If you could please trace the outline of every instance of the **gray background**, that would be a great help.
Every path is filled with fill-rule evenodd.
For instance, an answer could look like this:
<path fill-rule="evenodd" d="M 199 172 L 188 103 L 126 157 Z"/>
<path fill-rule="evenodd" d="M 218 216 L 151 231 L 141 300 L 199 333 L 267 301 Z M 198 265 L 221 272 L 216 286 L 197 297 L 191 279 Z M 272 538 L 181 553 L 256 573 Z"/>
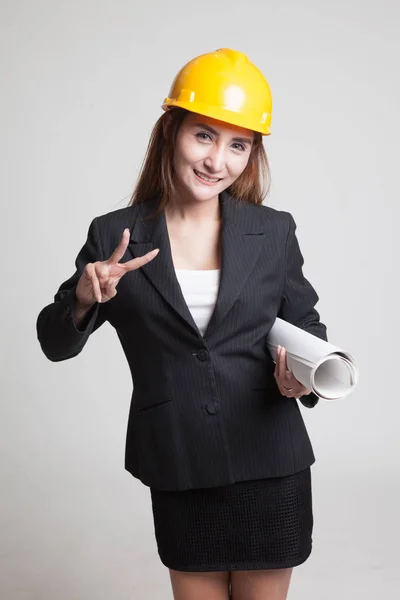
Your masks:
<path fill-rule="evenodd" d="M 322 401 L 313 411 L 301 407 L 318 460 L 312 468 L 314 496 L 314 550 L 308 561 L 294 570 L 289 598 L 317 600 L 394 597 L 400 583 L 398 566 L 399 496 L 398 372 L 394 339 L 400 334 L 396 292 L 398 241 L 395 237 L 399 196 L 399 4 L 394 1 L 338 1 L 214 2 L 189 3 L 121 0 L 11 1 L 1 5 L 1 244 L 3 257 L 1 307 L 1 551 L 0 596 L 9 600 L 125 600 L 129 598 L 172 599 L 168 571 L 158 559 L 153 529 L 149 490 L 123 469 L 124 446 L 131 388 L 130 373 L 116 335 L 108 323 L 92 336 L 80 356 L 61 363 L 52 363 L 43 356 L 36 338 L 35 324 L 38 311 L 51 301 L 60 283 L 73 273 L 75 256 L 83 243 L 92 217 L 125 206 L 133 188 L 152 127 L 161 112 L 160 106 L 177 71 L 194 56 L 225 46 L 244 51 L 268 78 L 274 95 L 273 135 L 264 141 L 271 164 L 273 183 L 268 205 L 293 212 L 305 261 L 305 273 L 320 294 L 319 308 L 331 341 L 356 355 L 361 375 L 359 386 L 349 398 L 332 404 Z"/>

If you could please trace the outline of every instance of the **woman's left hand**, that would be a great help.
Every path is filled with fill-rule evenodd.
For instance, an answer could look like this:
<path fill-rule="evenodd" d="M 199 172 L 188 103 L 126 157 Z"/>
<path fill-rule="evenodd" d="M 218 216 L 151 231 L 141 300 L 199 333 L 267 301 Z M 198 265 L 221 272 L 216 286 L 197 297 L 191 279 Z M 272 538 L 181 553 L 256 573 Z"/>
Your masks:
<path fill-rule="evenodd" d="M 303 385 L 296 379 L 291 371 L 287 369 L 286 352 L 285 348 L 278 346 L 277 350 L 276 363 L 274 374 L 275 379 L 282 395 L 289 397 L 299 398 L 301 396 L 310 394 L 312 390 Z"/>

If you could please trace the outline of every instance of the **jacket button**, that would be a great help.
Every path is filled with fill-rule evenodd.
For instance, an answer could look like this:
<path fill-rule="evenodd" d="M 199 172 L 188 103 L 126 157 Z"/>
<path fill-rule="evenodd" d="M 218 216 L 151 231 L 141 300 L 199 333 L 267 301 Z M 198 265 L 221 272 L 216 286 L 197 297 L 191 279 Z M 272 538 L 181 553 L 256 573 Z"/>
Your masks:
<path fill-rule="evenodd" d="M 197 357 L 200 361 L 204 361 L 208 360 L 209 354 L 207 350 L 203 349 L 197 353 Z"/>
<path fill-rule="evenodd" d="M 218 402 L 210 402 L 206 407 L 207 412 L 210 414 L 215 414 L 220 411 L 219 410 L 220 406 Z"/>

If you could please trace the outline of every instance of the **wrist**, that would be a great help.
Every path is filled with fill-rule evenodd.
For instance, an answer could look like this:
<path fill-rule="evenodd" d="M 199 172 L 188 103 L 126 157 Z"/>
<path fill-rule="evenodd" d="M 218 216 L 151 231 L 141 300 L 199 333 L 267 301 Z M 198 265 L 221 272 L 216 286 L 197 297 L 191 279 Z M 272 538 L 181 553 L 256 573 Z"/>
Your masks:
<path fill-rule="evenodd" d="M 76 289 L 75 291 L 75 311 L 81 313 L 83 313 L 89 311 L 96 303 L 96 301 L 90 303 L 86 303 L 81 300 L 76 293 Z"/>
<path fill-rule="evenodd" d="M 85 313 L 89 311 L 96 303 L 97 302 L 95 302 L 88 304 L 83 303 L 79 300 L 78 299 L 76 300 L 75 311 L 81 313 Z"/>

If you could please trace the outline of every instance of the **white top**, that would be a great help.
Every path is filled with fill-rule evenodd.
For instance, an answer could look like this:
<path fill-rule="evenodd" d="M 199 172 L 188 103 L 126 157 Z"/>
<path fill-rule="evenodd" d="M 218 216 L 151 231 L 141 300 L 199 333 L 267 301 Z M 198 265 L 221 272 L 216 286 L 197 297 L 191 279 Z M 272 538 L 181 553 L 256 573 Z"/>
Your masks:
<path fill-rule="evenodd" d="M 219 284 L 220 269 L 210 270 L 201 270 L 175 269 L 176 275 L 178 280 L 187 305 L 202 336 L 205 331 L 214 308 L 217 297 Z"/>

